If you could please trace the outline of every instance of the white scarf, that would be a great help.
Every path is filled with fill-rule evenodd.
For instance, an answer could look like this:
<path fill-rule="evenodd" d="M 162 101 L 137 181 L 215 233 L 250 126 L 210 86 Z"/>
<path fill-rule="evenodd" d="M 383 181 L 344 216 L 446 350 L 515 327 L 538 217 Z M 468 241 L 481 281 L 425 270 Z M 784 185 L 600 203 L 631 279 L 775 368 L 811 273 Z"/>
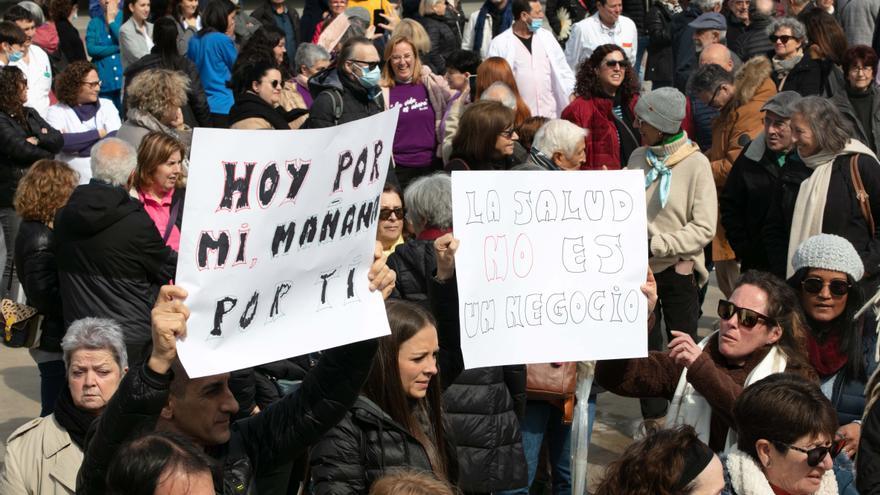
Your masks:
<path fill-rule="evenodd" d="M 687 380 L 688 369 L 684 368 L 681 375 L 665 419 L 665 424 L 669 427 L 685 424 L 690 425 L 695 429 L 701 441 L 708 445 L 709 441 L 712 410 L 708 402 Z M 781 372 L 785 370 L 787 361 L 784 352 L 775 344 L 768 353 L 757 366 L 753 369 L 745 380 L 744 387 L 749 385 L 772 374 Z M 724 449 L 727 450 L 736 443 L 736 433 L 729 428 Z M 704 349 L 710 340 L 718 336 L 717 330 L 699 343 L 700 349 Z"/>
<path fill-rule="evenodd" d="M 773 490 L 761 467 L 751 456 L 737 449 L 733 449 L 726 456 L 724 462 L 730 481 L 731 487 L 736 494 L 743 495 L 774 495 Z M 833 469 L 829 469 L 824 474 L 818 490 L 813 495 L 838 495 L 838 487 Z"/>
<path fill-rule="evenodd" d="M 805 165 L 813 170 L 812 175 L 801 184 L 794 209 L 794 214 L 791 227 L 786 268 L 786 278 L 790 278 L 794 272 L 790 262 L 800 243 L 814 235 L 822 233 L 822 223 L 824 215 L 829 185 L 834 161 L 838 156 L 856 153 L 868 155 L 876 160 L 877 158 L 873 151 L 859 141 L 850 139 L 842 151 L 837 153 L 825 152 L 803 158 Z"/>

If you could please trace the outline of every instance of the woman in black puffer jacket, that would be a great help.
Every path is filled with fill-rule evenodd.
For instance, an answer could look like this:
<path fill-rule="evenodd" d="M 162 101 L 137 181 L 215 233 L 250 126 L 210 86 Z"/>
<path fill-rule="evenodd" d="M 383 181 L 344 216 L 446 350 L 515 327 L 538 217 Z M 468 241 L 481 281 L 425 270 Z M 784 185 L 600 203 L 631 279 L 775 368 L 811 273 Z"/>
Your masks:
<path fill-rule="evenodd" d="M 647 60 L 645 80 L 650 80 L 653 84 L 652 89 L 673 86 L 674 56 L 672 46 L 672 17 L 682 11 L 677 1 L 661 0 L 655 0 L 645 18 L 646 30 L 650 41 L 647 47 L 648 60 Z"/>
<path fill-rule="evenodd" d="M 425 28 L 431 43 L 429 62 L 433 62 L 430 67 L 434 73 L 442 75 L 445 71 L 445 59 L 461 47 L 461 37 L 459 33 L 453 30 L 446 15 L 447 6 L 444 0 L 422 0 L 420 7 L 420 17 L 416 20 Z"/>
<path fill-rule="evenodd" d="M 31 354 L 38 365 L 41 378 L 41 417 L 53 413 L 56 398 L 66 384 L 65 369 L 62 359 L 61 341 L 65 333 L 56 260 L 52 249 L 53 237 L 52 228 L 55 214 L 66 202 L 79 181 L 77 173 L 66 163 L 53 160 L 40 160 L 33 164 L 18 184 L 15 200 L 15 207 L 22 220 L 15 247 L 15 266 L 25 293 L 28 305 L 37 309 L 38 313 L 43 316 L 38 349 L 31 349 Z"/>

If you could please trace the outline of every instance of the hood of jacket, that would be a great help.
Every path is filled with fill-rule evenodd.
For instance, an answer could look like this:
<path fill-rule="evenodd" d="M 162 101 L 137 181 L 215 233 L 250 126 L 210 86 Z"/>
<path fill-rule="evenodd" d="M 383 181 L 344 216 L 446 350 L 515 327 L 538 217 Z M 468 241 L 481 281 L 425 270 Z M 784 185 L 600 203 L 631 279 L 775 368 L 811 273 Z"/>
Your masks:
<path fill-rule="evenodd" d="M 327 89 L 334 89 L 343 92 L 347 91 L 356 97 L 360 101 L 367 102 L 371 100 L 368 90 L 355 81 L 354 81 L 340 73 L 338 68 L 334 67 L 317 74 L 308 80 L 308 88 L 313 98 L 317 98 L 318 94 Z"/>
<path fill-rule="evenodd" d="M 139 202 L 131 198 L 129 194 L 124 188 L 111 185 L 93 178 L 88 184 L 79 186 L 75 189 L 66 206 L 61 209 L 57 215 L 55 224 L 57 229 L 88 236 L 101 232 L 142 207 Z"/>
<path fill-rule="evenodd" d="M 733 97 L 722 109 L 719 115 L 722 122 L 735 115 L 738 109 L 755 100 L 764 102 L 776 94 L 776 86 L 771 78 L 772 70 L 772 63 L 764 57 L 754 57 L 748 61 L 735 73 L 735 89 Z"/>

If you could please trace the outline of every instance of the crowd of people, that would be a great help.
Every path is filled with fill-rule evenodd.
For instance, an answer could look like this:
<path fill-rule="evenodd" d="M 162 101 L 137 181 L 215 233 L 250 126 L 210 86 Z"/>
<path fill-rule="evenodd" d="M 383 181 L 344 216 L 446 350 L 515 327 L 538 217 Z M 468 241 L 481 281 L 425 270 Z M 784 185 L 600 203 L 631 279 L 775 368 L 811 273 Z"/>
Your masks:
<path fill-rule="evenodd" d="M 577 435 L 590 436 L 601 390 L 640 399 L 643 422 L 625 452 L 600 473 L 597 494 L 880 494 L 880 423 L 877 325 L 880 315 L 880 161 L 880 0 L 487 0 L 468 13 L 458 0 L 306 0 L 301 12 L 285 0 L 264 0 L 251 12 L 232 0 L 90 0 L 84 33 L 73 25 L 79 9 L 71 0 L 26 0 L 5 9 L 0 26 L 0 299 L 39 314 L 39 338 L 26 344 L 40 378 L 41 414 L 8 437 L 0 480 L 0 494 L 184 494 L 305 493 L 328 494 L 526 494 L 541 485 L 556 495 L 573 493 Z M 194 127 L 282 130 L 329 128 L 367 117 L 400 107 L 387 182 L 381 195 L 370 289 L 383 293 L 391 335 L 220 375 L 190 379 L 177 357 L 177 340 L 186 336 L 187 294 L 175 280 Z M 648 264 L 643 292 L 649 306 L 647 358 L 574 363 L 520 364 L 465 370 L 461 352 L 450 171 L 592 171 L 640 169 L 645 176 Z M 712 272 L 721 292 L 717 327 L 701 334 L 702 307 Z M 534 383 L 553 379 L 561 392 L 551 396 Z M 575 392 L 595 378 L 590 394 Z"/>

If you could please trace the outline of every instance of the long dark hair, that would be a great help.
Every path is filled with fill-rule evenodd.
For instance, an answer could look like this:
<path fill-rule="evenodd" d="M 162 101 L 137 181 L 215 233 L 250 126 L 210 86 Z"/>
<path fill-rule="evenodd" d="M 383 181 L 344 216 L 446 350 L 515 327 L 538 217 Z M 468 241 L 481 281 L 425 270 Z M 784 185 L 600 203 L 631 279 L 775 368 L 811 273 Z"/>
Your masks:
<path fill-rule="evenodd" d="M 822 58 L 829 60 L 836 65 L 842 64 L 845 53 L 848 47 L 848 42 L 843 29 L 833 15 L 829 14 L 821 7 L 814 7 L 802 15 L 806 29 L 808 40 Z"/>
<path fill-rule="evenodd" d="M 254 57 L 261 59 L 268 57 L 282 73 L 282 76 L 285 81 L 289 80 L 293 77 L 287 52 L 284 56 L 284 59 L 280 65 L 275 64 L 273 50 L 281 41 L 286 39 L 285 34 L 281 29 L 273 25 L 265 25 L 252 34 L 248 40 L 243 46 L 239 55 L 238 59 L 250 59 Z"/>
<path fill-rule="evenodd" d="M 828 338 L 832 332 L 839 329 L 840 335 L 840 349 L 847 355 L 847 362 L 843 369 L 845 379 L 857 379 L 863 382 L 867 380 L 867 374 L 864 357 L 862 337 L 863 318 L 854 321 L 854 316 L 862 306 L 865 300 L 863 288 L 847 273 L 846 278 L 851 285 L 843 313 L 830 323 L 824 324 L 817 322 L 805 313 L 805 321 L 809 332 L 817 341 L 821 342 Z M 788 284 L 800 295 L 802 290 L 802 283 L 806 278 L 811 268 L 803 267 L 796 272 L 788 280 Z"/>
<path fill-rule="evenodd" d="M 213 32 L 225 33 L 228 27 L 228 16 L 235 11 L 235 5 L 229 0 L 210 0 L 206 6 L 202 15 L 202 28 L 198 33 L 199 36 L 203 36 L 206 34 Z"/>
<path fill-rule="evenodd" d="M 389 301 L 386 306 L 391 335 L 381 338 L 379 348 L 363 390 L 363 395 L 375 403 L 396 422 L 404 427 L 424 445 L 429 442 L 434 448 L 426 448 L 427 453 L 436 452 L 436 458 L 430 459 L 435 474 L 446 478 L 452 452 L 448 452 L 443 417 L 440 378 L 440 372 L 432 377 L 428 386 L 426 397 L 415 402 L 407 396 L 401 384 L 398 358 L 400 346 L 428 325 L 436 326 L 434 318 L 425 310 L 415 304 L 402 301 Z M 418 421 L 419 407 L 425 413 L 433 431 L 426 433 Z M 433 439 L 427 436 L 433 432 Z"/>
<path fill-rule="evenodd" d="M 587 99 L 596 96 L 616 96 L 614 95 L 606 95 L 598 76 L 599 66 L 608 54 L 614 52 L 619 52 L 628 60 L 626 54 L 621 47 L 614 44 L 606 44 L 597 47 L 590 57 L 581 62 L 576 75 L 575 95 Z M 623 82 L 618 90 L 623 104 L 628 104 L 639 91 L 639 82 L 638 77 L 632 65 L 633 61 L 629 61 L 629 65 L 626 66 Z"/>
<path fill-rule="evenodd" d="M 500 161 L 495 148 L 498 135 L 503 131 L 513 126 L 515 121 L 515 112 L 498 101 L 477 101 L 467 106 L 460 119 L 458 130 L 453 138 L 452 146 L 453 152 L 450 158 L 457 158 L 463 160 L 471 170 L 492 170 L 495 162 Z"/>
<path fill-rule="evenodd" d="M 24 74 L 18 67 L 8 65 L 0 68 L 0 111 L 8 115 L 24 126 L 27 127 L 23 103 L 21 101 L 21 88 L 27 84 Z"/>

